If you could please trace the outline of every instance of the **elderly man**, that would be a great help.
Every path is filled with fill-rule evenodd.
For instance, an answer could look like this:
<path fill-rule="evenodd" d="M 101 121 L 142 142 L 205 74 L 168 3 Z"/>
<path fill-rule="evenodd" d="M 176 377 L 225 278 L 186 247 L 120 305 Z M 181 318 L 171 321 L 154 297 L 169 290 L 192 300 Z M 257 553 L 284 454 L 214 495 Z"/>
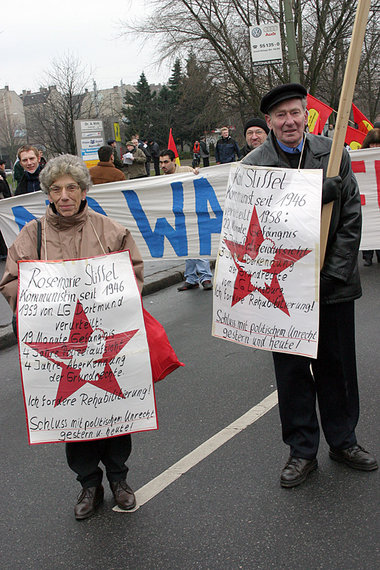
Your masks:
<path fill-rule="evenodd" d="M 89 171 L 92 182 L 94 185 L 125 180 L 125 177 L 123 173 L 115 167 L 113 149 L 109 144 L 98 148 L 98 153 L 99 161 L 96 166 L 90 168 Z"/>
<path fill-rule="evenodd" d="M 18 156 L 20 164 L 24 170 L 24 173 L 16 189 L 15 194 L 16 196 L 37 191 L 41 190 L 40 189 L 39 175 L 42 169 L 39 163 L 40 156 L 39 151 L 37 148 L 31 145 L 24 145 L 18 149 Z"/>
<path fill-rule="evenodd" d="M 260 110 L 265 114 L 267 124 L 271 131 L 264 143 L 244 158 L 242 163 L 252 165 L 287 168 L 323 169 L 322 203 L 334 202 L 324 263 L 320 276 L 320 319 L 318 353 L 317 359 L 282 353 L 273 353 L 279 401 L 279 408 L 284 442 L 290 446 L 290 456 L 281 474 L 280 484 L 284 487 L 293 487 L 302 483 L 311 471 L 317 468 L 317 455 L 320 431 L 316 410 L 316 397 L 318 400 L 322 428 L 330 449 L 329 454 L 332 459 L 359 470 L 370 471 L 378 468 L 376 458 L 358 445 L 355 433 L 359 415 L 359 402 L 355 350 L 354 325 L 354 300 L 362 295 L 357 261 L 361 232 L 361 207 L 358 186 L 352 171 L 348 153 L 344 149 L 340 167 L 340 176 L 326 179 L 326 174 L 332 141 L 324 137 L 304 133 L 307 124 L 306 89 L 300 84 L 286 84 L 273 89 L 262 98 Z"/>
<path fill-rule="evenodd" d="M 240 153 L 243 158 L 250 152 L 261 145 L 266 139 L 269 132 L 269 128 L 264 120 L 258 117 L 256 117 L 247 121 L 244 127 L 244 135 L 246 140 L 246 144 L 240 149 Z"/>

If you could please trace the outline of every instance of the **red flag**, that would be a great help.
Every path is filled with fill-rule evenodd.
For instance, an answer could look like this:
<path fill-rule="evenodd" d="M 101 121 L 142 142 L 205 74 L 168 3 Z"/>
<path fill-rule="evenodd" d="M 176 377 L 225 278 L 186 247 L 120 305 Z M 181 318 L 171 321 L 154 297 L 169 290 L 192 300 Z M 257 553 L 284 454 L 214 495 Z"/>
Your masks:
<path fill-rule="evenodd" d="M 172 133 L 172 128 L 170 128 L 168 145 L 168 149 L 172 150 L 174 152 L 175 156 L 175 161 L 179 166 L 180 164 L 180 160 L 178 154 L 178 153 L 174 140 Z"/>
<path fill-rule="evenodd" d="M 373 125 L 357 107 L 352 103 L 352 108 L 354 121 L 358 126 L 358 130 L 366 134 L 371 130 L 373 129 Z"/>
<path fill-rule="evenodd" d="M 345 143 L 349 145 L 352 150 L 360 149 L 363 142 L 366 136 L 366 134 L 358 130 L 353 128 L 354 127 L 347 126 L 346 136 L 345 139 Z"/>
<path fill-rule="evenodd" d="M 308 120 L 308 124 L 309 132 L 313 134 L 321 134 L 323 130 L 324 126 L 330 115 L 333 109 L 308 93 L 307 98 L 307 108 L 309 112 Z"/>

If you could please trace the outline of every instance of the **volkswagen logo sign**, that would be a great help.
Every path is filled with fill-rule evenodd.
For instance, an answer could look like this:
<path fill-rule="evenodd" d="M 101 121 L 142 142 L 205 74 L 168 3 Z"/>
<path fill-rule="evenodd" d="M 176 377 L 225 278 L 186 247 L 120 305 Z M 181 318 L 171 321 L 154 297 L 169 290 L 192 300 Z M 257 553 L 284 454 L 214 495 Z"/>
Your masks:
<path fill-rule="evenodd" d="M 257 38 L 261 36 L 262 34 L 261 28 L 259 27 L 253 27 L 251 31 L 252 36 L 255 38 Z"/>

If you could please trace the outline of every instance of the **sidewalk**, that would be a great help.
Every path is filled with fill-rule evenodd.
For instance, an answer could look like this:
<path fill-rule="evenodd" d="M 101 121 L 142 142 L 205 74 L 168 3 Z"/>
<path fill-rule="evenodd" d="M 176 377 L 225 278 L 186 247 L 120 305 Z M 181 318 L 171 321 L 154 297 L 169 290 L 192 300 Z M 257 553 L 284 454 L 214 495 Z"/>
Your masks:
<path fill-rule="evenodd" d="M 185 261 L 173 259 L 174 260 L 167 260 L 147 261 L 144 265 L 144 272 L 145 276 L 144 281 L 143 296 L 150 294 L 184 280 Z M 0 293 L 0 349 L 16 344 L 16 339 L 11 325 L 12 313 L 8 304 Z M 2 277 L 5 267 L 5 262 L 0 262 L 0 278 Z"/>

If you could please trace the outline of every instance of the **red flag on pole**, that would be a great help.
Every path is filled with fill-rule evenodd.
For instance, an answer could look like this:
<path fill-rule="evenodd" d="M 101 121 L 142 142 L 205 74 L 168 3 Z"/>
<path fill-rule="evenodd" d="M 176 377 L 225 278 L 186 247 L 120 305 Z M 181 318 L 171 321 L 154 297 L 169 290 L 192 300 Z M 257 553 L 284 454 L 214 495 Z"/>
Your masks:
<path fill-rule="evenodd" d="M 366 134 L 371 130 L 373 129 L 373 125 L 357 107 L 352 103 L 352 108 L 354 121 L 358 126 L 358 130 Z"/>
<path fill-rule="evenodd" d="M 346 136 L 345 139 L 345 143 L 349 145 L 352 150 L 355 150 L 360 149 L 363 142 L 366 136 L 366 134 L 362 132 L 357 129 L 352 128 L 354 127 L 347 126 Z"/>
<path fill-rule="evenodd" d="M 313 96 L 309 94 L 307 96 L 307 108 L 309 112 L 308 120 L 308 124 L 309 132 L 317 135 L 322 133 L 324 126 L 330 115 L 333 109 Z"/>
<path fill-rule="evenodd" d="M 178 154 L 178 153 L 174 140 L 172 133 L 172 128 L 170 128 L 168 145 L 168 149 L 172 150 L 174 152 L 175 156 L 175 161 L 179 166 L 180 164 L 180 160 Z"/>

